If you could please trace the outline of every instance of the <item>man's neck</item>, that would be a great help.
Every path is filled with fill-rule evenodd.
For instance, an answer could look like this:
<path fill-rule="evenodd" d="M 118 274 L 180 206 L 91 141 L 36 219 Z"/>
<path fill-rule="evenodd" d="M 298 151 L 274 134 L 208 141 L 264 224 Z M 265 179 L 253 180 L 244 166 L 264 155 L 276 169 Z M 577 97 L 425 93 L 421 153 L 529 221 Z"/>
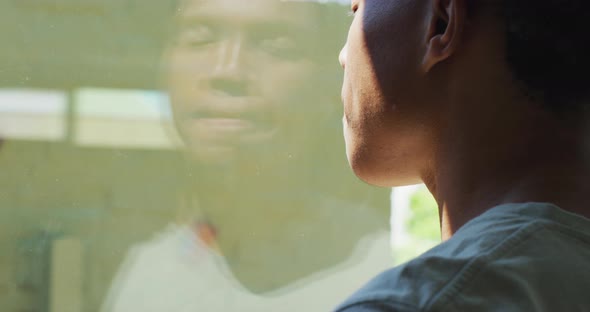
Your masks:
<path fill-rule="evenodd" d="M 452 134 L 442 140 L 434 168 L 427 173 L 424 180 L 436 199 L 439 206 L 443 239 L 448 239 L 464 224 L 488 210 L 498 205 L 507 203 L 546 202 L 552 203 L 568 211 L 590 217 L 590 208 L 582 205 L 590 192 L 590 159 L 589 150 L 583 142 L 586 130 L 555 119 L 550 112 L 534 109 L 527 112 L 521 111 L 509 116 L 501 116 L 496 123 L 490 121 L 486 124 L 475 127 L 478 131 L 463 129 L 475 129 L 470 121 L 465 122 L 459 121 L 449 127 Z M 517 105 L 523 103 L 511 103 Z"/>

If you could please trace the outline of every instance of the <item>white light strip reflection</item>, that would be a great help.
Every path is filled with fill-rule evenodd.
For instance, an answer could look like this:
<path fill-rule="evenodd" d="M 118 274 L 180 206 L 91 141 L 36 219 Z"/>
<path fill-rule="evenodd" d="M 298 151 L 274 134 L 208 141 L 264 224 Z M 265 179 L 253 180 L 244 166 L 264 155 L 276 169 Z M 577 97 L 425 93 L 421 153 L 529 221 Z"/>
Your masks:
<path fill-rule="evenodd" d="M 85 88 L 77 91 L 74 96 L 76 108 L 76 119 L 74 133 L 74 143 L 81 146 L 152 149 L 174 149 L 181 145 L 173 125 L 171 109 L 166 95 L 162 92 L 147 90 L 129 90 Z"/>
<path fill-rule="evenodd" d="M 121 119 L 136 120 L 171 120 L 171 110 L 165 95 L 161 92 L 149 90 L 128 90 L 112 89 L 84 88 L 76 91 L 74 97 L 77 115 L 83 117 L 97 117 Z"/>
<path fill-rule="evenodd" d="M 67 108 L 67 97 L 64 92 L 48 90 L 26 89 L 0 89 L 0 139 L 17 139 L 30 140 L 53 141 L 64 140 L 66 128 L 65 121 L 65 116 Z"/>
<path fill-rule="evenodd" d="M 16 113 L 39 114 L 64 114 L 66 110 L 66 94 L 59 91 L 29 89 L 4 89 L 0 91 L 0 113 Z"/>

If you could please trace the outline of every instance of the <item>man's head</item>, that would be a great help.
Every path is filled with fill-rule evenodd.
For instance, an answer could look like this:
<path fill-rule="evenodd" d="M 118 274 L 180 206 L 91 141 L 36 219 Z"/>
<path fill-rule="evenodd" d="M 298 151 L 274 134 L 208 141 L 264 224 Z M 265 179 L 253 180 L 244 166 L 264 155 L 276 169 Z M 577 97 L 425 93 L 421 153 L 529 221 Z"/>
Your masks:
<path fill-rule="evenodd" d="M 589 50 L 583 24 L 590 15 L 590 5 L 587 1 L 517 0 L 353 0 L 352 7 L 356 14 L 351 26 L 347 42 L 339 58 L 346 71 L 342 93 L 345 114 L 344 127 L 348 158 L 353 169 L 360 178 L 370 183 L 387 186 L 404 185 L 428 179 L 440 156 L 450 144 L 484 149 L 485 141 L 507 136 L 502 129 L 505 125 L 522 123 L 527 114 L 554 114 L 556 119 L 579 112 L 588 98 L 582 75 L 590 69 Z"/>
<path fill-rule="evenodd" d="M 255 158 L 264 155 L 274 156 L 272 148 L 284 149 L 298 140 L 307 140 L 301 127 L 303 113 L 313 116 L 317 115 L 321 106 L 312 86 L 317 85 L 317 79 L 321 74 L 318 70 L 320 62 L 315 50 L 320 44 L 318 33 L 318 4 L 272 0 L 243 1 L 239 0 L 184 0 L 178 11 L 178 25 L 166 56 L 166 83 L 171 99 L 177 126 L 189 151 L 196 161 L 205 164 L 225 164 L 239 158 Z M 292 151 L 284 151 L 284 156 L 300 152 L 301 146 Z M 291 124 L 297 119 L 298 126 Z"/>

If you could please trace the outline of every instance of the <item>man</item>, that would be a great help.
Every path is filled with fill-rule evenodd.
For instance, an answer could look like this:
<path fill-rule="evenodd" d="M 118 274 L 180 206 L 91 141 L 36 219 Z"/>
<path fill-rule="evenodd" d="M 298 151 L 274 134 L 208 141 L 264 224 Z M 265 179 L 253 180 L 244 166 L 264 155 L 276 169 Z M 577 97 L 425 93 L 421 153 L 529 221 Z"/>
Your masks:
<path fill-rule="evenodd" d="M 398 186 L 423 181 L 437 200 L 444 242 L 416 259 L 380 275 L 339 307 L 339 312 L 370 311 L 590 311 L 590 298 L 587 294 L 590 278 L 590 210 L 586 202 L 590 190 L 590 150 L 587 142 L 589 94 L 584 77 L 590 68 L 587 22 L 590 15 L 590 4 L 586 1 L 519 0 L 491 1 L 447 0 L 354 0 L 351 7 L 355 14 L 340 60 L 345 72 L 342 96 L 344 104 L 344 127 L 349 163 L 358 177 L 370 183 L 383 186 Z"/>

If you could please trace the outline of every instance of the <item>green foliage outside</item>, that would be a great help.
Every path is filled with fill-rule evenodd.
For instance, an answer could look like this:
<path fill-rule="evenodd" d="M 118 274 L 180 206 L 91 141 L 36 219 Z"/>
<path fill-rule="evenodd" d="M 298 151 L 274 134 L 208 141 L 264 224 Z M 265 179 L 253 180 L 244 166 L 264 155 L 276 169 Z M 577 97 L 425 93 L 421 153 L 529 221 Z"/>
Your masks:
<path fill-rule="evenodd" d="M 394 264 L 399 265 L 416 257 L 438 244 L 441 240 L 439 219 L 437 205 L 435 200 L 425 187 L 420 187 L 410 198 L 410 215 L 406 221 L 406 230 L 410 237 L 410 241 L 406 244 L 398 247 L 393 250 Z"/>
<path fill-rule="evenodd" d="M 420 187 L 410 198 L 410 205 L 411 215 L 407 223 L 407 229 L 411 236 L 419 240 L 438 241 L 441 239 L 439 218 L 437 204 L 433 197 L 425 187 Z"/>

